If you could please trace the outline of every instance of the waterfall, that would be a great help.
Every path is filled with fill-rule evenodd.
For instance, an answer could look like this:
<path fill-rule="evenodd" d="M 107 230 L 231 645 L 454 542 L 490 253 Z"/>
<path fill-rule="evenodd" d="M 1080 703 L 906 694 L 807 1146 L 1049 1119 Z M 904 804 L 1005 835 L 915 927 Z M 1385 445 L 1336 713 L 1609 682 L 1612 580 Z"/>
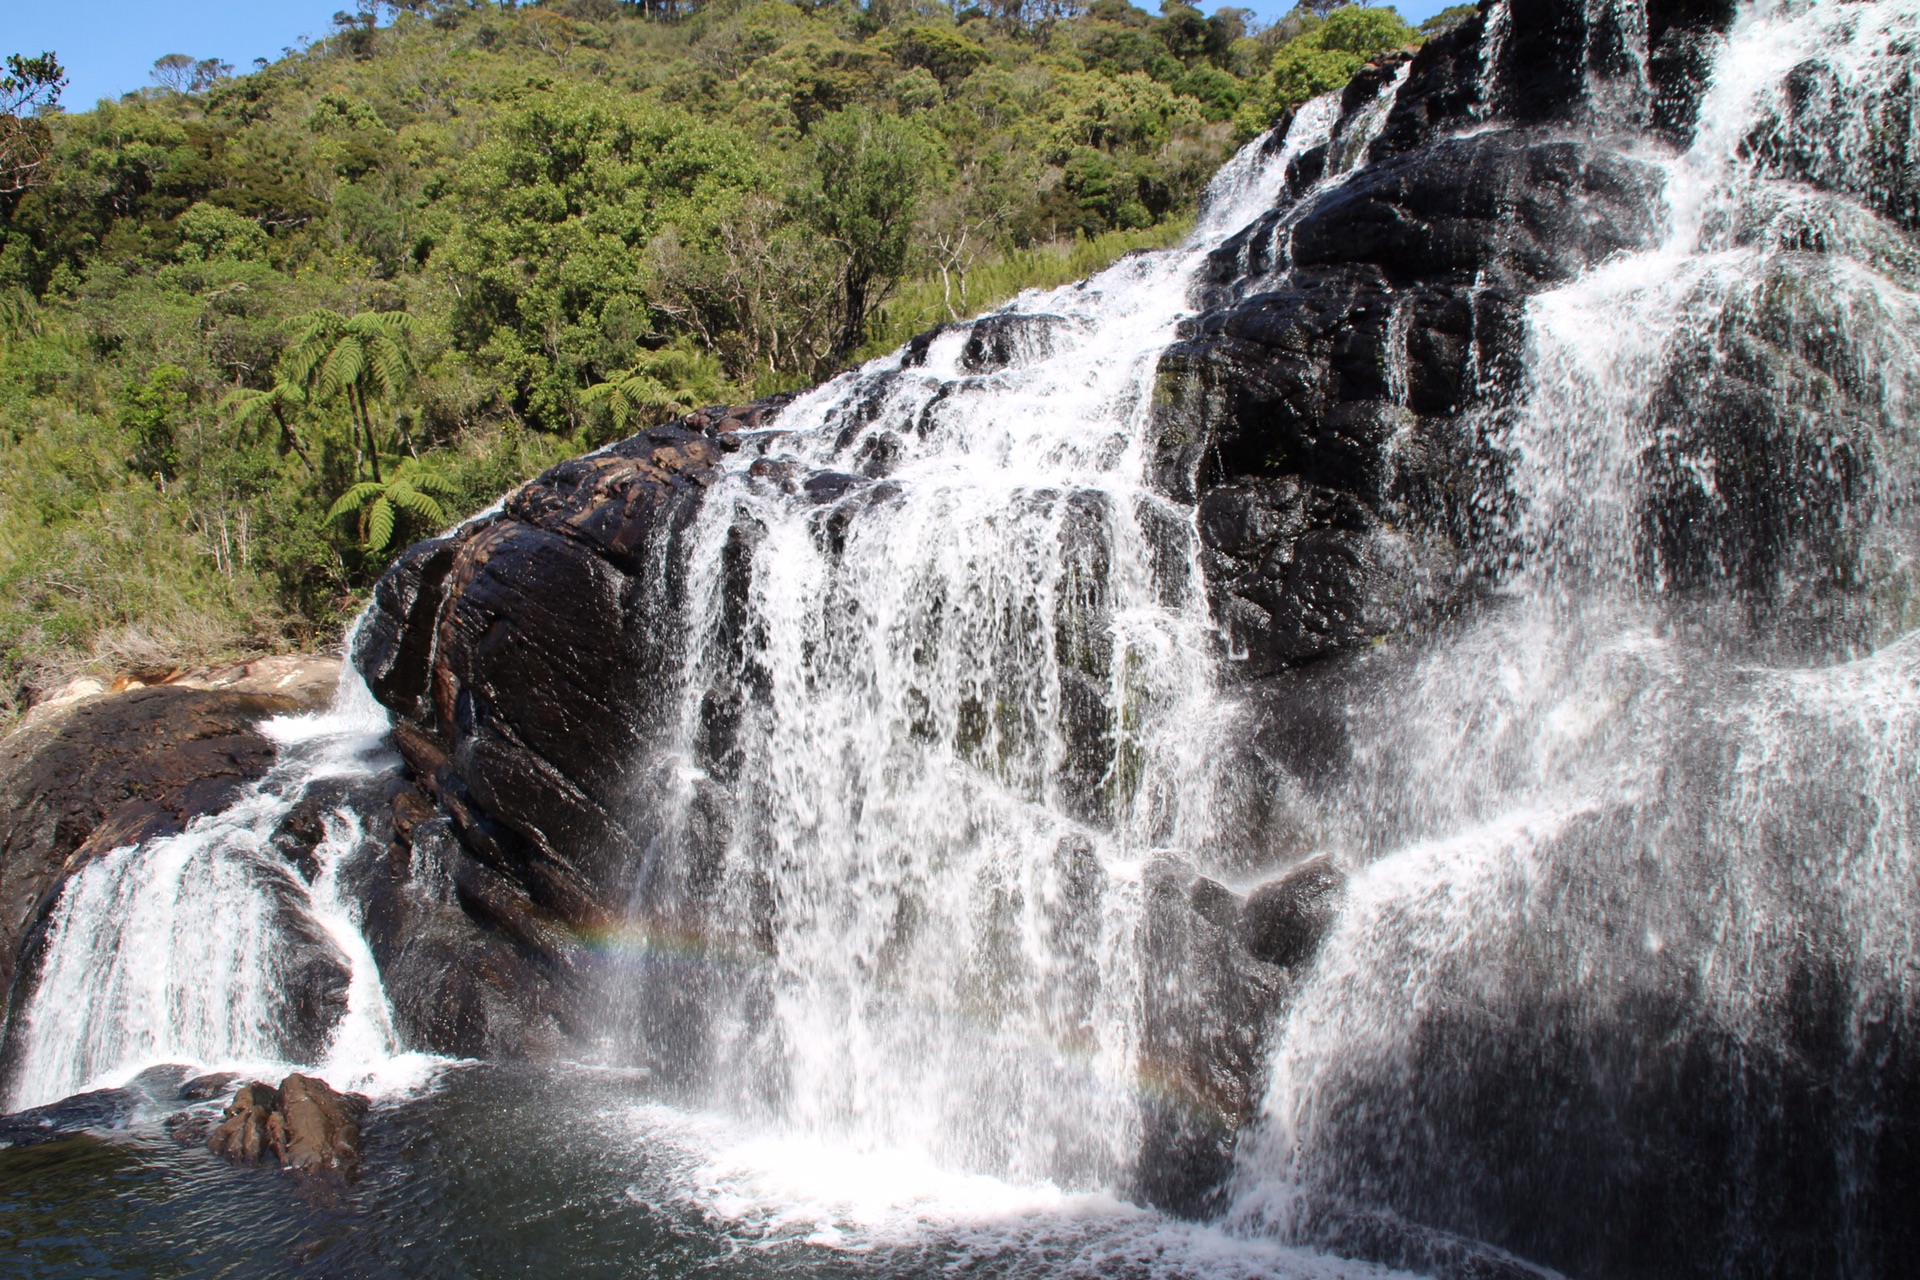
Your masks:
<path fill-rule="evenodd" d="M 1356 873 L 1333 936 L 1277 1026 L 1262 1122 L 1238 1153 L 1235 1228 L 1338 1243 L 1381 1215 L 1493 1239 L 1571 1271 L 1675 1275 L 1711 1256 L 1724 1268 L 1872 1274 L 1901 1266 L 1870 1251 L 1896 1223 L 1907 1140 L 1879 1121 L 1916 1029 L 1913 964 L 1920 907 L 1920 646 L 1913 625 L 1920 268 L 1881 154 L 1910 131 L 1920 4 L 1758 3 L 1741 14 L 1719 48 L 1691 147 L 1651 157 L 1666 173 L 1666 232 L 1657 246 L 1613 260 L 1530 302 L 1527 385 L 1489 433 L 1509 457 L 1519 507 L 1501 603 L 1405 658 L 1384 660 L 1346 720 L 1354 733 L 1349 774 L 1323 796 L 1324 840 Z"/>
<path fill-rule="evenodd" d="M 702 454 L 669 540 L 686 580 L 649 580 L 645 714 L 610 768 L 640 846 L 601 848 L 629 899 L 585 920 L 625 963 L 594 971 L 599 1053 L 647 1082 L 650 1106 L 720 1109 L 758 1152 L 715 1159 L 722 1189 L 804 1183 L 821 1150 L 873 1157 L 844 1199 L 882 1201 L 903 1178 L 999 1209 L 1141 1190 L 1158 1110 L 1201 1110 L 1163 1024 L 1199 1012 L 1263 1047 L 1255 1120 L 1231 1155 L 1219 1231 L 1292 1258 L 1295 1245 L 1430 1269 L 1413 1239 L 1476 1238 L 1582 1275 L 1883 1273 L 1920 1144 L 1887 1119 L 1891 1089 L 1912 1087 L 1920 891 L 1920 504 L 1920 258 L 1912 167 L 1920 0 L 1758 0 L 1712 45 L 1699 125 L 1683 149 L 1640 132 L 1656 87 L 1643 4 L 1588 3 L 1580 109 L 1529 120 L 1471 162 L 1539 164 L 1661 179 L 1658 227 L 1569 281 L 1550 263 L 1497 284 L 1526 322 L 1516 384 L 1480 368 L 1479 298 L 1448 297 L 1471 383 L 1434 418 L 1469 413 L 1498 509 L 1460 522 L 1481 596 L 1390 636 L 1367 627 L 1249 677 L 1210 598 L 1201 522 L 1153 457 L 1169 352 L 1224 302 L 1320 301 L 1344 288 L 1378 301 L 1379 389 L 1340 403 L 1395 448 L 1418 449 L 1409 333 L 1424 298 L 1373 260 L 1314 266 L 1311 219 L 1424 163 L 1386 135 L 1412 64 L 1375 65 L 1371 100 L 1316 99 L 1220 171 L 1187 243 L 929 334 L 778 407 L 661 433 Z M 331 717 L 274 723 L 280 762 L 229 811 L 85 865 L 54 905 L 7 1066 L 8 1105 L 37 1104 L 168 1059 L 208 1065 L 319 1063 L 349 1084 L 409 1070 L 347 880 L 364 814 L 328 801 L 311 865 L 295 869 L 273 846 L 280 824 L 326 780 L 383 768 L 386 722 L 354 681 Z M 1154 932 L 1165 884 L 1253 968 L 1239 890 L 1309 852 L 1345 873 L 1344 897 L 1311 961 L 1262 961 L 1259 1000 L 1215 1012 Z M 564 843 L 499 839 L 458 740 L 477 698 L 448 674 L 416 714 L 440 829 L 470 881 L 414 852 L 446 911 Z M 1248 769 L 1245 708 L 1270 694 L 1318 702 L 1289 726 L 1317 765 L 1279 782 Z M 1484 7 L 1475 75 L 1494 76 L 1542 40 L 1502 2 Z M 1292 844 L 1249 851 L 1239 811 L 1284 807 Z M 1468 133 L 1503 130 L 1499 83 L 1446 119 Z M 544 930 L 546 900 L 502 891 L 490 920 Z M 1241 489 L 1300 481 L 1264 440 Z M 422 568 L 395 609 L 439 623 Z M 1616 205 L 1543 181 L 1573 220 Z M 1390 497 L 1369 518 L 1425 517 Z"/>
<path fill-rule="evenodd" d="M 1337 137 L 1334 94 L 1303 107 L 1285 138 L 1254 141 L 1215 178 L 1185 247 L 1131 257 L 1081 285 L 1025 295 L 981 321 L 937 333 L 808 393 L 745 449 L 705 501 L 693 542 L 677 726 L 653 767 L 665 833 L 645 857 L 634 895 L 645 947 L 665 951 L 690 927 L 692 900 L 729 902 L 728 936 L 756 940 L 711 986 L 619 977 L 611 1000 L 658 1071 L 688 1071 L 725 1104 L 796 1132 L 867 1148 L 917 1151 L 951 1168 L 1087 1188 L 1122 1184 L 1140 1150 L 1141 1008 L 1164 975 L 1141 967 L 1142 875 L 1163 851 L 1207 848 L 1219 779 L 1213 633 L 1188 509 L 1149 487 L 1144 456 L 1158 357 L 1191 309 L 1200 269 L 1219 243 L 1274 206 L 1295 157 L 1334 138 L 1345 148 L 1319 190 L 1342 181 L 1384 119 L 1397 79 Z"/>
<path fill-rule="evenodd" d="M 324 831 L 306 878 L 273 846 L 282 821 L 318 782 L 366 775 L 386 764 L 386 716 L 349 668 L 333 707 L 325 713 L 268 720 L 260 728 L 279 748 L 274 768 L 225 811 L 196 820 L 186 831 L 113 850 L 85 864 L 64 886 L 48 921 L 38 976 L 17 1019 L 4 1099 L 8 1110 L 44 1104 L 86 1089 L 114 1085 L 159 1062 L 273 1074 L 291 1065 L 320 1067 L 345 1087 L 404 1083 L 429 1060 L 400 1051 L 378 970 L 357 925 L 356 908 L 338 880 L 341 861 L 361 847 L 359 817 L 344 804 L 321 815 Z M 331 1029 L 315 1041 L 313 1026 Z"/>

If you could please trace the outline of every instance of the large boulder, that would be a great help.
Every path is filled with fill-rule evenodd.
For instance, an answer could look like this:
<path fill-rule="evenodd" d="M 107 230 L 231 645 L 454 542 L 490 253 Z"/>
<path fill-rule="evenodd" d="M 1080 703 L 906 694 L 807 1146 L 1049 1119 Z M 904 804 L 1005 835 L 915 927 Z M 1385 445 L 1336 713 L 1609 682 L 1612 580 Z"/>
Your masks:
<path fill-rule="evenodd" d="M 1615 253 L 1649 244 L 1657 233 L 1658 170 L 1591 140 L 1529 125 L 1445 138 L 1379 161 L 1297 209 L 1274 212 L 1216 252 L 1211 273 L 1216 306 L 1194 320 L 1161 359 L 1150 475 L 1170 496 L 1200 503 L 1199 529 L 1214 612 L 1242 678 L 1258 678 L 1419 628 L 1460 600 L 1480 578 L 1479 554 L 1501 509 L 1498 457 L 1483 436 L 1483 412 L 1510 399 L 1517 386 L 1526 298 Z"/>
<path fill-rule="evenodd" d="M 390 873 L 368 869 L 372 941 L 403 1020 L 448 1052 L 522 1051 L 554 1047 L 579 1020 L 580 970 L 591 955 L 578 936 L 605 924 L 629 898 L 637 845 L 635 768 L 672 686 L 677 656 L 663 648 L 687 578 L 685 535 L 725 452 L 766 425 L 782 400 L 703 411 L 555 468 L 511 494 L 499 511 L 407 552 L 379 584 L 369 616 L 354 640 L 354 657 L 374 693 L 395 715 L 394 738 L 419 794 L 432 800 L 432 812 L 409 810 L 401 840 L 408 861 Z"/>

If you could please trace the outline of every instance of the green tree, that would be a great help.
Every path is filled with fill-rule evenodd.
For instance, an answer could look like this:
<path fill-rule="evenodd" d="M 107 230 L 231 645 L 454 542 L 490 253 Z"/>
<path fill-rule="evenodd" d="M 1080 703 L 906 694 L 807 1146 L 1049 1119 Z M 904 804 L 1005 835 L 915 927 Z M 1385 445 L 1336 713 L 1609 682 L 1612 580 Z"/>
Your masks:
<path fill-rule="evenodd" d="M 122 428 L 133 436 L 134 448 L 128 463 L 137 473 L 154 478 L 163 487 L 177 476 L 180 464 L 177 430 L 188 401 L 186 390 L 187 371 L 178 365 L 167 363 L 154 367 L 147 377 L 130 390 L 120 421 Z"/>
<path fill-rule="evenodd" d="M 739 192 L 771 184 L 775 172 L 732 127 L 706 124 L 681 111 L 649 109 L 624 96 L 594 90 L 533 94 L 500 123 L 496 137 L 461 166 L 456 179 L 457 220 L 450 224 L 439 263 L 458 287 L 451 320 L 454 339 L 498 379 L 515 409 L 535 426 L 555 432 L 569 424 L 578 391 L 594 368 L 616 368 L 655 327 L 647 289 L 644 251 L 663 226 L 704 222 Z"/>
<path fill-rule="evenodd" d="M 295 420 L 308 404 L 307 394 L 301 386 L 279 377 L 270 389 L 243 388 L 235 391 L 227 397 L 222 406 L 242 430 L 255 430 L 271 422 L 278 429 L 282 452 L 291 451 L 301 458 L 309 474 L 315 471 L 313 460 L 295 424 Z"/>
<path fill-rule="evenodd" d="M 195 204 L 180 215 L 175 224 L 181 238 L 178 256 L 184 261 L 203 261 L 222 258 L 244 261 L 261 261 L 266 255 L 267 238 L 258 223 L 226 208 L 203 201 Z"/>
<path fill-rule="evenodd" d="M 365 446 L 364 456 L 375 482 L 380 481 L 379 446 L 372 421 L 372 405 L 396 400 L 415 374 L 411 350 L 413 327 L 411 318 L 403 312 L 360 313 L 349 318 L 329 309 L 317 309 L 294 320 L 298 333 L 281 361 L 285 380 L 302 388 L 310 403 L 344 398 Z"/>
<path fill-rule="evenodd" d="M 616 435 L 625 433 L 629 422 L 640 417 L 652 424 L 686 413 L 703 404 L 712 404 L 727 398 L 728 393 L 718 359 L 697 347 L 691 338 L 683 334 L 661 350 L 645 353 L 630 367 L 580 393 L 582 405 L 605 405 Z"/>
<path fill-rule="evenodd" d="M 0 76 L 0 200 L 20 195 L 43 179 L 45 162 L 52 149 L 52 134 L 40 115 L 54 106 L 68 80 L 54 53 L 44 52 L 36 58 L 17 54 L 5 57 L 5 73 Z M 9 206 L 0 203 L 0 214 L 4 214 Z"/>
<path fill-rule="evenodd" d="M 1478 6 L 1473 4 L 1456 4 L 1447 7 L 1423 21 L 1419 27 L 1420 34 L 1430 38 L 1449 31 L 1475 16 L 1478 11 Z"/>
<path fill-rule="evenodd" d="M 908 265 L 915 214 L 939 175 L 940 155 L 921 130 L 911 123 L 856 106 L 825 117 L 812 130 L 811 180 L 799 199 L 805 219 L 841 254 L 841 326 L 830 359 L 842 364 L 864 340 L 867 323 Z"/>
<path fill-rule="evenodd" d="M 438 529 L 447 523 L 447 514 L 438 499 L 455 495 L 455 486 L 419 459 L 410 457 L 402 460 L 386 480 L 364 481 L 356 484 L 332 504 L 327 516 L 328 523 L 355 524 L 361 545 L 367 552 L 377 555 L 393 544 L 395 534 L 404 522 L 417 529 Z"/>
<path fill-rule="evenodd" d="M 1419 40 L 1419 35 L 1390 8 L 1374 8 L 1350 5 L 1332 10 L 1326 18 L 1279 48 L 1273 53 L 1264 97 L 1248 104 L 1258 118 L 1242 120 L 1257 131 L 1313 98 L 1342 87 L 1374 56 Z"/>

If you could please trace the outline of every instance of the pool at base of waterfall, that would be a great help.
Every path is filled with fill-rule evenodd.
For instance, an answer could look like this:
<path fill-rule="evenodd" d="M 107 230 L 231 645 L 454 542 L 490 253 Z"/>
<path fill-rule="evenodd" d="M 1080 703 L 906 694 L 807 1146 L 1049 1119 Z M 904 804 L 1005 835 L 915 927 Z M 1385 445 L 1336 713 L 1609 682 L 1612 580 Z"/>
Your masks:
<path fill-rule="evenodd" d="M 535 1068 L 473 1064 L 447 1067 L 427 1089 L 376 1105 L 365 1122 L 366 1172 L 346 1187 L 309 1183 L 270 1167 L 240 1167 L 170 1136 L 165 1119 L 186 1104 L 145 1107 L 126 1126 L 0 1150 L 0 1270 L 17 1277 L 522 1277 L 845 1277 L 951 1275 L 974 1277 L 1305 1277 L 1352 1278 L 1405 1274 L 1168 1218 L 1101 1193 L 1073 1193 L 1045 1184 L 1021 1185 L 940 1168 L 924 1157 L 896 1151 L 858 1153 L 666 1105 L 643 1073 L 582 1067 Z"/>

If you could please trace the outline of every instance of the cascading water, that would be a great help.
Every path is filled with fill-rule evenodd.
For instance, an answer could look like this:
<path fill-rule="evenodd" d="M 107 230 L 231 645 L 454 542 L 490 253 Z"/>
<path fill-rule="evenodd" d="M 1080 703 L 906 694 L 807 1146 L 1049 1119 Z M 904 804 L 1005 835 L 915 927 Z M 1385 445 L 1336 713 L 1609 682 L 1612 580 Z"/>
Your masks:
<path fill-rule="evenodd" d="M 682 978 L 614 996 L 639 1011 L 639 1039 L 669 1071 L 694 1059 L 730 1100 L 805 1132 L 865 1147 L 916 1150 L 952 1167 L 1086 1188 L 1122 1183 L 1139 1149 L 1142 982 L 1138 941 L 1142 863 L 1159 847 L 1204 845 L 1211 816 L 1211 626 L 1186 510 L 1150 490 L 1141 446 L 1159 357 L 1187 310 L 1191 279 L 1215 244 L 1271 207 L 1295 157 L 1327 142 L 1341 113 L 1333 95 L 1303 108 L 1286 139 L 1254 142 L 1215 179 L 1187 247 L 1131 258 L 1082 285 L 1023 297 L 984 323 L 936 335 L 806 395 L 706 499 L 690 562 L 704 572 L 689 593 L 679 731 L 660 768 L 678 841 L 650 851 L 635 898 L 662 931 L 692 890 L 674 874 L 717 879 L 737 936 L 759 938 L 760 960 L 693 994 Z M 1376 109 L 1349 117 L 1326 189 L 1353 167 L 1392 99 L 1389 86 Z M 858 493 L 858 514 L 823 502 Z"/>
<path fill-rule="evenodd" d="M 6 1083 L 8 1109 L 31 1107 L 125 1079 L 158 1062 L 268 1073 L 284 1065 L 319 1065 L 343 1082 L 398 1084 L 417 1074 L 430 1060 L 400 1051 L 378 972 L 339 878 L 339 862 L 360 847 L 358 818 L 347 806 L 327 813 L 307 880 L 273 848 L 274 831 L 316 783 L 367 774 L 385 764 L 387 717 L 351 675 L 329 713 L 269 720 L 261 728 L 280 748 L 274 769 L 235 804 L 180 833 L 113 850 L 84 866 L 65 886 L 48 922 L 39 975 L 18 1018 Z M 320 1041 L 303 1029 L 332 1028 Z"/>
<path fill-rule="evenodd" d="M 1913 637 L 1915 393 L 1920 371 L 1920 272 L 1877 153 L 1911 112 L 1920 5 L 1762 2 L 1740 15 L 1718 53 L 1693 145 L 1664 158 L 1669 223 L 1663 241 L 1532 300 L 1526 393 L 1494 434 L 1509 456 L 1520 511 L 1503 604 L 1390 671 L 1353 708 L 1350 774 L 1324 796 L 1323 836 L 1357 871 L 1334 935 L 1279 1025 L 1262 1126 L 1240 1152 L 1234 1227 L 1341 1244 L 1382 1214 L 1506 1243 L 1580 1274 L 1682 1274 L 1709 1258 L 1723 1273 L 1884 1274 L 1903 1268 L 1900 1186 L 1917 1156 L 1911 1136 L 1881 1122 L 1889 1092 L 1911 1076 L 1920 817 L 1920 648 Z"/>

